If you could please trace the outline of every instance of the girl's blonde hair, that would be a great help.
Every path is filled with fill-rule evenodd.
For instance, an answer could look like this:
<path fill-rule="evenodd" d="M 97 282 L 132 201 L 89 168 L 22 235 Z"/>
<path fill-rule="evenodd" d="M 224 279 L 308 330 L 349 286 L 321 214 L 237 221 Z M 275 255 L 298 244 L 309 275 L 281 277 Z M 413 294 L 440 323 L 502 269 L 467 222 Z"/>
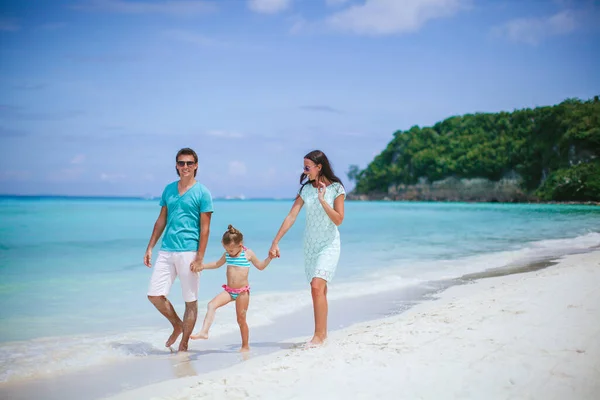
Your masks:
<path fill-rule="evenodd" d="M 243 241 L 243 235 L 240 231 L 235 228 L 230 224 L 227 229 L 222 238 L 222 242 L 224 245 L 228 245 L 232 243 L 237 244 L 235 245 L 242 243 Z"/>

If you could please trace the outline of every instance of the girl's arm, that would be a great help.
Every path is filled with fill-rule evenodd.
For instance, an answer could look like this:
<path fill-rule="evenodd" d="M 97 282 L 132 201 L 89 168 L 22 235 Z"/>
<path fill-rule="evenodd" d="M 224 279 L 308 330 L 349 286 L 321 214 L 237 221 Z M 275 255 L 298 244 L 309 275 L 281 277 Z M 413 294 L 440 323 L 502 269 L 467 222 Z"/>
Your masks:
<path fill-rule="evenodd" d="M 259 260 L 255 253 L 251 250 L 248 250 L 246 254 L 248 255 L 248 259 L 256 268 L 260 270 L 264 270 L 269 264 L 273 258 L 269 255 L 264 261 Z"/>
<path fill-rule="evenodd" d="M 335 199 L 333 208 L 328 204 L 324 198 L 325 191 L 327 190 L 325 184 L 321 182 L 320 184 L 319 200 L 326 213 L 332 221 L 336 226 L 340 226 L 342 224 L 344 217 L 344 194 L 339 194 Z"/>
<path fill-rule="evenodd" d="M 281 239 L 293 225 L 304 203 L 301 197 L 298 195 L 290 211 L 284 220 L 272 243 L 271 248 L 269 252 L 270 257 L 275 258 L 280 256 L 278 244 Z"/>
<path fill-rule="evenodd" d="M 214 262 L 206 263 L 201 265 L 200 270 L 209 269 L 216 269 L 224 265 L 226 261 L 225 254 L 223 254 L 220 259 Z"/>

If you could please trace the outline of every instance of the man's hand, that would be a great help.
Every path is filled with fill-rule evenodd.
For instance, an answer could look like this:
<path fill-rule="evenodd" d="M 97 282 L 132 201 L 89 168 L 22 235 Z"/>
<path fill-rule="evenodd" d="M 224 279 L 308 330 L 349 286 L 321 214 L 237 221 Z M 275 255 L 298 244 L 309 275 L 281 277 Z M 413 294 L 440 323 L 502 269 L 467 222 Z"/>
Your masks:
<path fill-rule="evenodd" d="M 190 264 L 190 268 L 192 272 L 199 272 L 204 269 L 203 266 L 203 260 L 199 258 L 197 258 Z"/>
<path fill-rule="evenodd" d="M 151 249 L 147 249 L 145 254 L 144 257 L 144 264 L 149 268 L 151 268 L 152 264 L 151 265 L 152 259 L 152 251 Z"/>

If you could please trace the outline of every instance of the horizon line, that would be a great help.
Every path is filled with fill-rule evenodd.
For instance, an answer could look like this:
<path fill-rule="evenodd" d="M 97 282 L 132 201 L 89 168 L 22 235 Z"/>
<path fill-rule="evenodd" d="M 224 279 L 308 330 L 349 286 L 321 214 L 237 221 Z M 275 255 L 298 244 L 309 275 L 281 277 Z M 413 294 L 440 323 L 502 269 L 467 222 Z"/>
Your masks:
<path fill-rule="evenodd" d="M 156 196 L 150 195 L 87 195 L 61 194 L 12 194 L 0 193 L 0 198 L 55 198 L 78 199 L 125 199 L 148 200 L 156 200 L 160 198 L 160 195 Z M 242 198 L 230 196 L 215 196 L 213 200 L 237 201 L 258 200 L 293 200 L 293 198 L 281 197 L 248 197 Z"/>

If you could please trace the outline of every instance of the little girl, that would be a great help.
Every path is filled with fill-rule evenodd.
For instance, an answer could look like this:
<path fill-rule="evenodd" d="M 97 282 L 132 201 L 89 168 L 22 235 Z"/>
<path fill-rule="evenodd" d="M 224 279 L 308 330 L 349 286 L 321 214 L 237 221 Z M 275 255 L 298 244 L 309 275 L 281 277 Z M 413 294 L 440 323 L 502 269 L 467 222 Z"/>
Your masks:
<path fill-rule="evenodd" d="M 240 328 L 242 340 L 241 352 L 249 351 L 249 332 L 246 320 L 246 314 L 249 302 L 250 289 L 248 279 L 250 263 L 260 270 L 265 269 L 272 260 L 271 256 L 262 261 L 258 259 L 253 251 L 243 246 L 243 234 L 229 224 L 227 231 L 223 234 L 222 242 L 225 252 L 218 261 L 201 265 L 200 270 L 207 269 L 216 269 L 227 263 L 227 284 L 222 287 L 226 290 L 219 294 L 208 303 L 206 315 L 200 332 L 189 337 L 193 339 L 208 339 L 208 333 L 217 309 L 233 301 L 236 301 L 236 308 L 237 320 Z"/>

